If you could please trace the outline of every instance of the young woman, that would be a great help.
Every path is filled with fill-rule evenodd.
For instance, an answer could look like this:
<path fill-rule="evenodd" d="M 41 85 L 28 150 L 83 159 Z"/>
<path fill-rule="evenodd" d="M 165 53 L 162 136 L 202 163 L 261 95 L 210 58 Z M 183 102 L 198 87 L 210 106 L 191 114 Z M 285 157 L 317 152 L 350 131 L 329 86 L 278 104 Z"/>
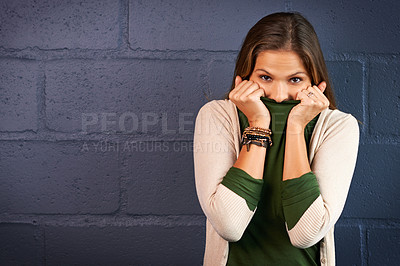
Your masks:
<path fill-rule="evenodd" d="M 358 148 L 359 132 L 357 121 L 352 115 L 344 113 L 336 109 L 334 96 L 317 36 L 311 24 L 299 13 L 275 13 L 263 18 L 252 27 L 245 38 L 237 59 L 234 78 L 228 99 L 211 101 L 201 108 L 196 119 L 194 138 L 194 163 L 197 194 L 202 208 L 207 218 L 204 265 L 335 265 L 333 228 L 343 209 L 355 167 Z"/>

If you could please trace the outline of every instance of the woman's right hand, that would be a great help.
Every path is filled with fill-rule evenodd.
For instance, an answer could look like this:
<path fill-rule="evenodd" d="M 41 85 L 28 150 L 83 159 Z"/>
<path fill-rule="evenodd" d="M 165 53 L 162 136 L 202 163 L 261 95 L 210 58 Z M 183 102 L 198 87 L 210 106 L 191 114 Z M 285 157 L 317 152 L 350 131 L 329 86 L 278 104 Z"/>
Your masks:
<path fill-rule="evenodd" d="M 264 90 L 255 82 L 246 80 L 242 80 L 240 76 L 236 76 L 235 81 L 235 87 L 229 94 L 229 98 L 246 116 L 249 122 L 249 126 L 256 127 L 269 128 L 270 122 L 270 114 L 267 108 L 263 103 L 259 97 L 265 96 Z"/>

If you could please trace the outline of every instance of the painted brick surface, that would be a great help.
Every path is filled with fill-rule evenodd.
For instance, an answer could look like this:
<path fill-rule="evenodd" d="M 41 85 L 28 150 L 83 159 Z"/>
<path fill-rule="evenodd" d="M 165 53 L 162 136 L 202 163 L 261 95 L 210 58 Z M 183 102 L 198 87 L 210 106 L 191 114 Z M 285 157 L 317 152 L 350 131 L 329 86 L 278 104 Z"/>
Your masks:
<path fill-rule="evenodd" d="M 358 120 L 363 121 L 363 77 L 362 64 L 358 62 L 348 62 L 328 61 L 327 65 L 329 73 L 335 92 L 336 102 L 338 109 L 346 113 L 350 113 L 358 119 Z"/>
<path fill-rule="evenodd" d="M 226 93 L 228 93 L 230 89 L 234 72 L 235 63 L 235 59 L 227 61 L 229 60 L 222 61 L 222 60 L 213 61 L 209 68 L 209 86 L 210 90 L 208 95 L 209 99 L 223 99 Z"/>
<path fill-rule="evenodd" d="M 64 132 L 119 132 L 125 134 L 155 134 L 168 135 L 171 130 L 179 131 L 179 120 L 193 121 L 194 117 L 201 105 L 200 99 L 204 97 L 199 84 L 199 62 L 182 60 L 117 60 L 105 61 L 83 60 L 61 61 L 49 62 L 46 68 L 46 111 L 48 122 L 48 127 L 52 130 Z M 193 131 L 194 123 L 185 129 Z"/>
<path fill-rule="evenodd" d="M 386 228 L 375 228 L 368 231 L 368 261 L 369 265 L 397 265 L 400 259 L 400 254 L 397 252 L 400 246 L 400 229 Z"/>
<path fill-rule="evenodd" d="M 398 145 L 389 145 L 370 144 L 366 145 L 360 145 L 358 161 L 354 177 L 351 186 L 344 216 L 349 217 L 372 218 L 391 218 L 400 219 L 400 199 L 396 195 L 400 188 L 398 180 L 400 169 L 400 150 Z"/>
<path fill-rule="evenodd" d="M 0 3 L 0 45 L 7 48 L 22 49 L 29 47 L 37 47 L 43 49 L 70 49 L 74 48 L 99 49 L 116 48 L 118 44 L 119 26 L 118 22 L 119 8 L 119 2 L 110 0 L 101 1 L 89 0 L 91 1 L 75 0 L 40 1 L 30 0 L 7 0 Z"/>
<path fill-rule="evenodd" d="M 215 51 L 216 50 L 238 50 L 248 30 L 262 17 L 269 13 L 276 12 L 282 8 L 282 4 L 278 1 L 262 1 L 256 0 L 246 1 L 181 1 L 177 0 L 167 1 L 158 0 L 152 1 L 142 1 L 130 0 L 129 35 L 129 41 L 131 48 L 153 49 L 160 50 L 183 50 L 202 49 Z M 169 10 L 173 12 L 165 12 Z"/>
<path fill-rule="evenodd" d="M 197 199 L 193 176 L 193 142 L 151 142 L 132 142 L 128 144 L 128 149 L 122 152 L 125 158 L 124 164 L 127 166 L 128 190 L 128 204 L 127 211 L 132 214 L 203 214 Z"/>
<path fill-rule="evenodd" d="M 41 265 L 43 262 L 43 241 L 40 237 L 38 227 L 31 224 L 15 223 L 0 223 L 0 239 L 3 239 L 0 243 L 0 265 Z"/>
<path fill-rule="evenodd" d="M 396 1 L 386 0 L 377 2 L 373 1 L 362 1 L 342 2 L 325 0 L 321 1 L 317 0 L 304 0 L 300 1 L 286 1 L 291 3 L 292 9 L 301 12 L 308 18 L 315 28 L 321 41 L 321 45 L 328 51 L 341 52 L 356 52 L 379 53 L 397 53 L 400 51 L 397 43 L 400 37 L 400 19 L 397 13 L 400 8 L 400 3 Z"/>
<path fill-rule="evenodd" d="M 400 31 L 399 2 L 386 0 L 380 1 L 237 1 L 87 0 L 50 1 L 44 0 L 5 0 L 0 3 L 0 179 L 0 265 L 201 265 L 205 241 L 205 219 L 198 202 L 194 183 L 192 147 L 194 121 L 200 107 L 209 100 L 221 98 L 230 87 L 236 54 L 249 28 L 264 15 L 277 11 L 300 11 L 311 21 L 317 31 L 335 89 L 339 109 L 352 114 L 362 122 L 358 161 L 345 209 L 336 227 L 336 243 L 337 265 L 395 265 L 398 259 L 400 221 L 399 182 L 399 84 L 398 80 Z"/>
<path fill-rule="evenodd" d="M 400 133 L 400 129 L 399 125 L 400 121 L 400 83 L 397 77 L 400 70 L 400 57 L 395 57 L 383 62 L 373 62 L 370 67 L 369 90 L 369 117 L 371 126 L 370 130 L 371 134 L 377 135 L 377 134 L 381 135 L 398 136 Z"/>
<path fill-rule="evenodd" d="M 97 214 L 110 213 L 118 209 L 119 197 L 119 184 L 118 157 L 117 153 L 105 152 L 84 149 L 83 143 L 61 142 L 57 143 L 37 142 L 1 142 L 2 159 L 0 163 L 0 172 L 8 175 L 1 175 L 0 198 L 0 212 L 15 213 L 28 213 L 67 214 L 88 213 Z"/>
<path fill-rule="evenodd" d="M 335 243 L 336 249 L 335 253 L 336 257 L 336 265 L 362 265 L 361 254 L 361 248 L 360 229 L 357 227 L 347 227 L 338 225 L 340 226 L 335 226 Z"/>
<path fill-rule="evenodd" d="M 12 131 L 37 130 L 37 99 L 36 99 L 39 76 L 39 66 L 37 62 L 30 60 L 23 60 L 0 58 L 0 131 Z"/>
<path fill-rule="evenodd" d="M 47 263 L 50 265 L 199 265 L 202 260 L 205 230 L 201 227 L 195 226 L 168 227 L 156 226 L 132 226 L 78 227 L 70 227 L 50 226 L 46 228 L 46 246 L 49 252 Z"/>

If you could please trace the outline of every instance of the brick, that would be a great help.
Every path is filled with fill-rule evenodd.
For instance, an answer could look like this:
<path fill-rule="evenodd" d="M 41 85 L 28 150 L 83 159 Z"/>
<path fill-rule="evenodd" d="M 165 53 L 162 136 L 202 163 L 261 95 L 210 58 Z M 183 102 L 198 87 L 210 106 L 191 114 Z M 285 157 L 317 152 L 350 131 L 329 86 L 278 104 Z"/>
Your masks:
<path fill-rule="evenodd" d="M 328 61 L 327 65 L 331 81 L 333 85 L 335 93 L 336 101 L 338 109 L 347 113 L 350 113 L 362 122 L 363 119 L 363 73 L 362 64 L 359 62 L 350 61 L 348 62 Z"/>
<path fill-rule="evenodd" d="M 147 225 L 145 226 L 109 226 L 99 227 L 95 226 L 87 227 L 46 227 L 46 262 L 50 265 L 201 265 L 204 247 L 205 228 L 198 226 L 179 226 L 173 227 L 153 226 Z"/>
<path fill-rule="evenodd" d="M 361 240 L 359 227 L 345 227 L 340 225 L 335 227 L 335 245 L 336 265 L 361 265 Z"/>
<path fill-rule="evenodd" d="M 0 131 L 12 131 L 37 130 L 37 101 L 36 96 L 37 92 L 38 72 L 38 62 L 27 60 L 5 59 L 0 59 Z"/>
<path fill-rule="evenodd" d="M 230 89 L 233 77 L 235 65 L 235 61 L 226 61 L 218 60 L 211 63 L 209 70 L 209 84 L 210 92 L 209 99 L 223 99 L 226 93 L 228 93 Z"/>
<path fill-rule="evenodd" d="M 400 64 L 398 59 L 394 59 L 386 62 L 374 62 L 370 64 L 369 93 L 369 105 L 370 133 L 374 135 L 399 136 L 400 134 L 399 126 L 400 120 L 400 84 L 397 77 L 400 70 Z"/>
<path fill-rule="evenodd" d="M 46 69 L 47 80 L 46 85 L 46 112 L 48 120 L 48 127 L 53 130 L 67 132 L 103 132 L 107 131 L 128 134 L 161 134 L 165 137 L 174 136 L 171 130 L 178 134 L 180 128 L 183 134 L 193 134 L 195 114 L 204 102 L 204 96 L 199 84 L 199 71 L 200 65 L 198 61 L 173 60 L 112 60 L 106 61 L 82 60 L 59 61 L 50 62 Z M 179 119 L 185 123 L 181 126 Z M 93 125 L 89 124 L 94 121 Z"/>
<path fill-rule="evenodd" d="M 368 265 L 397 265 L 400 259 L 400 253 L 397 252 L 400 245 L 400 228 L 373 228 L 368 231 L 368 238 L 367 242 L 368 250 Z"/>
<path fill-rule="evenodd" d="M 356 169 L 352 182 L 343 216 L 348 217 L 369 218 L 396 219 L 400 218 L 400 214 L 398 211 L 400 208 L 400 201 L 397 195 L 400 189 L 400 185 L 398 181 L 398 174 L 400 171 L 400 150 L 398 145 L 389 145 L 368 144 L 359 146 L 358 159 Z"/>
<path fill-rule="evenodd" d="M 313 25 L 319 37 L 322 46 L 327 50 L 338 52 L 354 52 L 377 53 L 398 53 L 400 49 L 398 45 L 400 38 L 400 32 L 399 28 L 400 22 L 400 17 L 396 15 L 400 7 L 400 2 L 387 0 L 379 1 L 362 1 L 340 2 L 334 1 L 303 0 L 299 1 L 292 1 L 292 10 L 298 11 L 305 15 Z"/>
<path fill-rule="evenodd" d="M 203 214 L 198 201 L 195 187 L 193 159 L 193 149 L 192 142 L 136 142 L 130 144 L 130 150 L 122 151 L 124 155 L 124 164 L 126 165 L 128 182 L 127 186 L 128 200 L 127 212 L 131 214 Z"/>
<path fill-rule="evenodd" d="M 105 151 L 90 149 L 83 149 L 83 143 L 60 142 L 56 143 L 42 142 L 0 142 L 2 157 L 0 164 L 0 212 L 17 213 L 73 214 L 80 213 L 100 214 L 113 212 L 119 208 L 119 186 L 118 153 L 111 151 Z"/>
<path fill-rule="evenodd" d="M 27 224 L 0 223 L 0 239 L 2 240 L 0 244 L 0 265 L 41 265 L 43 262 L 43 242 L 38 235 L 39 232 L 35 226 Z"/>
<path fill-rule="evenodd" d="M 140 1 L 130 0 L 129 5 L 129 41 L 132 48 L 139 48 L 152 50 L 156 49 L 163 50 L 186 50 L 190 49 L 223 50 L 237 50 L 248 31 L 256 22 L 268 13 L 276 12 L 283 8 L 283 4 L 278 1 L 269 1 L 267 5 L 265 2 L 253 0 L 251 1 L 235 1 L 231 2 L 221 1 L 178 1 L 180 0 L 166 1 L 159 0 L 153 1 Z"/>
<path fill-rule="evenodd" d="M 28 47 L 32 47 L 36 46 L 42 49 L 62 49 L 66 48 L 105 49 L 115 48 L 118 46 L 119 30 L 119 2 L 110 0 L 104 1 L 89 1 L 73 0 L 63 1 L 63 0 L 51 1 L 18 0 L 19 1 L 9 0 L 0 2 L 0 46 L 8 48 L 22 49 Z"/>

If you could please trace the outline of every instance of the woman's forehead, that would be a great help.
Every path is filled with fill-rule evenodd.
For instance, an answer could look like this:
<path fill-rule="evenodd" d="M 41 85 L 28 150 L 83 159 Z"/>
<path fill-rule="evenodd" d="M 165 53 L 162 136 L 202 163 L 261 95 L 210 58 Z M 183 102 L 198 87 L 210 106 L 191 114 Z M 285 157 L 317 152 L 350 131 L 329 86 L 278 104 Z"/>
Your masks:
<path fill-rule="evenodd" d="M 292 51 L 281 51 L 267 50 L 262 52 L 257 56 L 255 66 L 256 71 L 259 69 L 266 71 L 272 74 L 274 74 L 270 72 L 278 72 L 282 74 L 286 73 L 307 72 L 303 64 L 301 59 L 298 54 Z"/>

